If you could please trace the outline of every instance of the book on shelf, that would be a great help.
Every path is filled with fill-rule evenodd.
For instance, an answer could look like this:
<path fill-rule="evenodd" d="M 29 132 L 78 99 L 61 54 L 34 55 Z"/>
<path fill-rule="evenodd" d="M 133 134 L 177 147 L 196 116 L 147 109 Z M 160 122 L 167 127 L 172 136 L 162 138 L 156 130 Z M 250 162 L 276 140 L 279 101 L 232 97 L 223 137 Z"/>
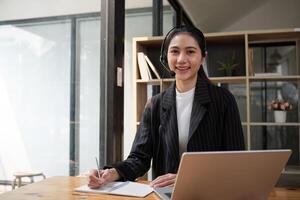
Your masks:
<path fill-rule="evenodd" d="M 138 52 L 138 65 L 140 73 L 140 76 L 142 80 L 148 81 L 150 79 L 149 72 L 149 71 L 146 60 L 145 61 L 144 53 L 142 52 Z"/>
<path fill-rule="evenodd" d="M 138 52 L 138 65 L 140 73 L 140 76 L 142 80 L 146 80 L 147 81 L 153 79 L 154 75 L 157 79 L 166 78 L 173 78 L 169 70 L 161 65 L 157 65 L 155 66 L 148 56 L 147 56 L 142 52 Z"/>
<path fill-rule="evenodd" d="M 161 79 L 161 78 L 155 67 L 151 61 L 148 57 L 147 55 L 144 55 L 145 58 L 147 63 L 148 63 L 149 66 L 152 71 L 156 77 L 157 79 Z"/>
<path fill-rule="evenodd" d="M 147 69 L 146 67 L 148 75 L 149 79 L 149 80 L 153 80 L 153 77 L 150 69 L 147 64 Z M 144 58 L 145 58 L 145 57 L 144 56 Z"/>
<path fill-rule="evenodd" d="M 263 73 L 254 73 L 254 76 L 257 77 L 269 77 L 276 76 L 280 76 L 283 74 L 276 72 L 265 72 Z"/>
<path fill-rule="evenodd" d="M 152 62 L 151 61 L 149 61 L 153 64 L 154 68 L 159 76 L 159 79 L 170 78 L 174 78 L 172 74 L 171 76 L 171 72 L 168 67 L 164 67 L 158 60 L 158 59 Z"/>
<path fill-rule="evenodd" d="M 254 73 L 253 58 L 253 48 L 249 48 L 248 51 L 248 62 L 249 66 L 248 71 L 249 76 L 253 76 L 255 75 Z"/>

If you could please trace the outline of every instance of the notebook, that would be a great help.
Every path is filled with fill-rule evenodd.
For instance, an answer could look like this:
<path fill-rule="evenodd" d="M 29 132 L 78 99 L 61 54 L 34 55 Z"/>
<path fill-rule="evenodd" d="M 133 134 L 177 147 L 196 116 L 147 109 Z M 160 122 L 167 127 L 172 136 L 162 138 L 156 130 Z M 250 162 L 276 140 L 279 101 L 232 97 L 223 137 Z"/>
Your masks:
<path fill-rule="evenodd" d="M 291 150 L 265 150 L 263 151 L 237 151 L 215 152 L 196 152 L 184 153 L 181 160 L 174 188 L 170 187 L 160 188 L 154 188 L 154 190 L 163 200 L 172 199 L 188 199 L 221 200 L 266 200 L 276 183 L 291 154 Z"/>
<path fill-rule="evenodd" d="M 105 194 L 121 195 L 125 196 L 140 197 L 144 197 L 146 196 L 153 191 L 153 188 L 148 185 L 145 184 L 128 181 L 126 182 L 112 182 L 98 189 L 91 189 L 86 185 L 73 189 L 77 192 L 100 193 Z"/>

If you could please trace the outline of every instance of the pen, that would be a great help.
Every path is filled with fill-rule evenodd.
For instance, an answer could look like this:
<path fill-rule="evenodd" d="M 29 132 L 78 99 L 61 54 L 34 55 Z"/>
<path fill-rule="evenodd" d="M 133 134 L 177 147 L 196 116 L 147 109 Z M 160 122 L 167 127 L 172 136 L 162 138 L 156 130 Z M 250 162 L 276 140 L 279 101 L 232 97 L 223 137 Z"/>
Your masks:
<path fill-rule="evenodd" d="M 100 178 L 99 168 L 100 170 L 99 166 L 99 163 L 97 157 L 95 157 L 97 167 L 98 177 Z"/>

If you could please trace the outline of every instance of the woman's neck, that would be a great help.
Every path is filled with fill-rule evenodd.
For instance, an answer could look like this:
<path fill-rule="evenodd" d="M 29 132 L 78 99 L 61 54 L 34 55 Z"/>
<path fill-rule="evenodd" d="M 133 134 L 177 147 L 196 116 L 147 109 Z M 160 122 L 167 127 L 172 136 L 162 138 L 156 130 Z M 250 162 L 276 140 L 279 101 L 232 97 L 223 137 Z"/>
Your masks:
<path fill-rule="evenodd" d="M 180 80 L 176 79 L 176 87 L 178 91 L 182 93 L 185 92 L 186 92 L 192 89 L 196 86 L 197 79 L 197 75 L 192 79 L 184 80 Z"/>

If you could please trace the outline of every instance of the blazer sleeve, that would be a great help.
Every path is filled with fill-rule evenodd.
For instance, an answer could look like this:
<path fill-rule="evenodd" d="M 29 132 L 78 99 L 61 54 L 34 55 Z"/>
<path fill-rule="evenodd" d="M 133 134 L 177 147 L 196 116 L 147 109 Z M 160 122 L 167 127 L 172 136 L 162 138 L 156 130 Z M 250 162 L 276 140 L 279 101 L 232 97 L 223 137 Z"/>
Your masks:
<path fill-rule="evenodd" d="M 126 181 L 128 180 L 133 181 L 137 178 L 144 175 L 149 169 L 152 157 L 152 151 L 153 145 L 152 147 L 151 124 L 151 103 L 147 103 L 147 104 L 142 115 L 141 122 L 136 134 L 131 151 L 129 155 L 126 160 L 117 163 L 110 166 L 116 168 L 116 169 L 121 177 L 121 180 Z"/>
<path fill-rule="evenodd" d="M 229 91 L 226 95 L 226 107 L 224 115 L 224 144 L 226 150 L 245 150 L 245 146 L 243 132 L 238 108 L 234 97 Z"/>

